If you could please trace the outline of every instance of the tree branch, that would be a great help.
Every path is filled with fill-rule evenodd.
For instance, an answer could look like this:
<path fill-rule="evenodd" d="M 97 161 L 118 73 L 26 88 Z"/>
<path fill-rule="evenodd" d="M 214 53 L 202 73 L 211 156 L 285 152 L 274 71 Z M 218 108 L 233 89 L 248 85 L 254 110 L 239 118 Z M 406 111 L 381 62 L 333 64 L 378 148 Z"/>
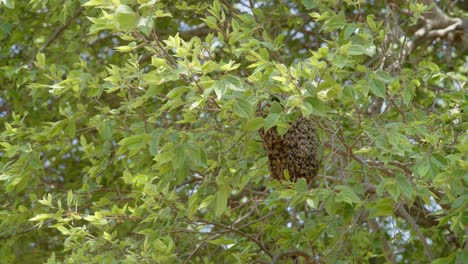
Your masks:
<path fill-rule="evenodd" d="M 43 53 L 64 31 L 64 30 L 70 26 L 74 19 L 78 17 L 84 10 L 84 7 L 80 6 L 71 17 L 69 17 L 65 23 L 57 28 L 56 29 L 49 37 L 47 40 L 31 59 L 30 58 L 29 64 L 30 68 L 32 66 L 33 62 L 37 56 L 38 53 Z"/>
<path fill-rule="evenodd" d="M 264 252 L 272 259 L 274 258 L 273 254 L 269 251 L 263 243 L 254 237 L 240 230 L 233 227 L 229 226 L 219 223 L 210 221 L 203 219 L 198 219 L 199 221 L 216 226 L 226 229 L 245 237 L 252 241 L 260 247 L 263 252 Z"/>
<path fill-rule="evenodd" d="M 445 38 L 457 30 L 462 30 L 459 43 L 455 42 L 455 46 L 460 46 L 463 52 L 468 44 L 468 37 L 467 22 L 460 18 L 454 18 L 446 15 L 436 4 L 430 11 L 422 15 L 421 21 L 424 23 L 415 31 L 414 35 L 404 48 L 401 60 L 403 62 L 407 57 L 416 47 L 424 42 L 437 38 Z M 425 5 L 432 5 L 436 3 L 432 0 L 419 0 L 419 2 Z M 455 38 L 452 36 L 448 41 L 454 42 Z"/>
<path fill-rule="evenodd" d="M 40 53 L 43 53 L 51 43 L 57 39 L 63 32 L 64 30 L 70 26 L 74 19 L 78 17 L 84 9 L 82 6 L 78 8 L 73 15 L 74 16 L 69 17 L 65 23 L 56 29 L 53 33 L 43 45 L 39 50 Z"/>
<path fill-rule="evenodd" d="M 428 244 L 427 243 L 426 239 L 421 230 L 412 217 L 406 210 L 403 205 L 399 205 L 397 209 L 397 210 L 404 219 L 408 222 L 419 238 L 420 239 L 424 249 L 425 254 L 430 263 L 433 259 L 433 255 Z"/>
<path fill-rule="evenodd" d="M 383 234 L 382 234 L 380 238 L 382 243 L 382 248 L 384 255 L 385 259 L 390 263 L 396 263 L 395 259 L 387 240 Z M 377 233 L 378 232 L 380 228 L 376 220 L 374 219 L 368 219 L 368 223 L 370 228 L 372 231 Z"/>
<path fill-rule="evenodd" d="M 271 262 L 271 264 L 274 264 L 279 263 L 280 260 L 291 257 L 302 257 L 304 258 L 304 262 L 302 263 L 310 263 L 308 264 L 316 263 L 313 256 L 308 253 L 307 252 L 295 249 L 284 252 L 275 256 Z M 283 263 L 285 262 L 280 262 Z"/>

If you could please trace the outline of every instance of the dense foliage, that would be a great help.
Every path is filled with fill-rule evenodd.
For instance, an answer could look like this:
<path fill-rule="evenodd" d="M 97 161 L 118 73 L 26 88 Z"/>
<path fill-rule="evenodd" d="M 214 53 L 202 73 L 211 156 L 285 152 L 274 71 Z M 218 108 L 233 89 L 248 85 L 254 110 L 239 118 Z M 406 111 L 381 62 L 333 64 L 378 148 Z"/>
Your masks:
<path fill-rule="evenodd" d="M 0 0 L 0 114 L 3 127 L 0 134 L 0 254 L 2 263 L 293 263 L 294 259 L 302 263 L 462 263 L 468 257 L 466 249 L 468 157 L 467 50 L 468 28 L 463 7 L 450 1 L 433 1 L 297 0 L 185 1 L 131 0 L 29 0 Z M 276 127 L 283 135 L 293 121 L 302 116 L 312 119 L 320 136 L 320 173 L 309 186 L 303 178 L 295 182 L 271 180 L 258 130 Z M 258 104 L 269 101 L 265 116 L 256 114 Z"/>

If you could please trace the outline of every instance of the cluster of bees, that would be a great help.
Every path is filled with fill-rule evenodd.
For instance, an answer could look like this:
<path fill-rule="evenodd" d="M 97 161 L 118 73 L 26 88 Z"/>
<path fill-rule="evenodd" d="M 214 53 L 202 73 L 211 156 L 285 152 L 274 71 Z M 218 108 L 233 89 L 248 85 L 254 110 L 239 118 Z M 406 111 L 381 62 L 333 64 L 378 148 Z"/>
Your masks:
<path fill-rule="evenodd" d="M 259 130 L 260 135 L 262 139 L 264 148 L 268 156 L 269 162 L 270 176 L 274 179 L 296 181 L 300 178 L 305 178 L 309 184 L 317 174 L 319 167 L 319 163 L 318 152 L 319 142 L 313 121 L 308 118 L 303 117 L 299 117 L 291 124 L 287 132 L 281 137 L 275 126 L 265 131 L 263 128 Z"/>

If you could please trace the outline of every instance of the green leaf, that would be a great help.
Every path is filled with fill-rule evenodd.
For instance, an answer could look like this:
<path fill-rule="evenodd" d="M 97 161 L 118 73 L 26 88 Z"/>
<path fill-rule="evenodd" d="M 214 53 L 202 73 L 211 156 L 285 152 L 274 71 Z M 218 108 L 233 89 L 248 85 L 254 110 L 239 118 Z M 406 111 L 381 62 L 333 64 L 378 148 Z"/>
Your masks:
<path fill-rule="evenodd" d="M 118 144 L 120 147 L 117 153 L 118 154 L 122 154 L 128 151 L 129 152 L 129 156 L 132 156 L 142 151 L 151 140 L 152 139 L 151 135 L 147 134 L 139 134 L 122 139 Z"/>
<path fill-rule="evenodd" d="M 403 100 L 405 104 L 405 105 L 409 105 L 413 99 L 415 95 L 415 90 L 416 90 L 414 85 L 409 85 L 405 87 L 404 86 L 403 93 Z"/>
<path fill-rule="evenodd" d="M 431 264 L 446 264 L 453 263 L 455 264 L 455 257 L 456 257 L 455 253 L 452 253 L 450 256 L 436 259 L 431 262 Z M 460 263 L 462 263 L 461 261 Z"/>
<path fill-rule="evenodd" d="M 241 92 L 245 91 L 245 88 L 242 83 L 241 79 L 237 77 L 232 75 L 228 75 L 225 79 L 225 83 L 227 87 L 228 88 L 234 91 L 241 91 Z"/>
<path fill-rule="evenodd" d="M 352 205 L 353 203 L 356 204 L 361 204 L 361 200 L 360 199 L 352 189 L 346 186 L 342 185 L 339 185 L 335 187 L 336 188 L 334 189 L 339 191 L 337 195 L 336 201 L 343 201 Z"/>
<path fill-rule="evenodd" d="M 155 155 L 158 153 L 160 141 L 161 137 L 164 135 L 165 131 L 163 128 L 157 128 L 151 132 L 151 140 L 149 143 L 149 150 L 150 154 L 154 156 Z"/>
<path fill-rule="evenodd" d="M 387 192 L 391 195 L 394 200 L 395 201 L 399 201 L 399 197 L 401 193 L 401 189 L 400 189 L 399 185 L 397 185 L 393 179 L 389 180 L 386 181 L 385 185 L 384 185 Z"/>
<path fill-rule="evenodd" d="M 348 48 L 347 53 L 349 55 L 353 55 L 353 56 L 366 54 L 366 47 L 362 46 L 364 45 L 357 44 L 353 44 Z"/>
<path fill-rule="evenodd" d="M 209 17 L 202 18 L 201 20 L 206 23 L 207 26 L 212 29 L 217 29 L 218 25 L 217 24 L 216 18 L 212 16 L 207 16 Z"/>
<path fill-rule="evenodd" d="M 301 0 L 301 2 L 307 10 L 314 8 L 317 6 L 317 1 L 315 0 Z"/>
<path fill-rule="evenodd" d="M 55 218 L 57 216 L 54 214 L 39 214 L 35 216 L 34 217 L 29 219 L 29 221 L 43 221 L 51 218 Z"/>
<path fill-rule="evenodd" d="M 328 215 L 334 216 L 336 215 L 337 207 L 336 203 L 335 196 L 331 195 L 328 195 L 325 200 L 325 202 L 324 207 Z"/>
<path fill-rule="evenodd" d="M 70 207 L 73 201 L 73 192 L 70 190 L 69 189 L 67 196 L 67 205 Z"/>
<path fill-rule="evenodd" d="M 251 119 L 247 121 L 246 125 L 244 127 L 245 130 L 248 131 L 257 131 L 264 126 L 265 122 L 264 118 L 260 117 L 256 117 L 256 118 Z"/>
<path fill-rule="evenodd" d="M 153 19 L 150 17 L 141 17 L 138 22 L 137 27 L 141 32 L 147 36 L 149 36 L 153 29 L 154 23 Z"/>
<path fill-rule="evenodd" d="M 193 217 L 197 210 L 199 205 L 200 199 L 200 197 L 199 192 L 196 192 L 195 194 L 190 197 L 188 203 L 188 207 L 186 211 L 187 215 L 189 218 Z"/>
<path fill-rule="evenodd" d="M 107 120 L 102 123 L 103 128 L 102 126 L 100 133 L 100 134 L 103 139 L 107 141 L 107 140 L 111 140 L 113 135 L 113 129 L 112 122 L 111 122 Z"/>
<path fill-rule="evenodd" d="M 62 235 L 69 235 L 70 233 L 71 232 L 62 225 L 55 225 L 56 228 L 58 228 L 56 229 L 60 231 Z M 54 227 L 53 225 L 52 227 Z"/>
<path fill-rule="evenodd" d="M 168 92 L 166 96 L 169 98 L 174 99 L 180 98 L 183 95 L 187 93 L 192 90 L 192 88 L 187 86 L 179 86 L 179 87 L 172 88 L 170 92 Z"/>
<path fill-rule="evenodd" d="M 127 5 L 119 5 L 116 9 L 115 14 L 116 20 L 121 29 L 126 30 L 124 31 L 129 31 L 135 28 L 136 24 L 137 24 L 138 18 L 137 14 L 132 10 L 132 8 Z"/>
<path fill-rule="evenodd" d="M 216 198 L 216 196 L 214 195 L 210 195 L 208 196 L 202 201 L 198 207 L 198 210 L 201 210 L 207 208 Z"/>
<path fill-rule="evenodd" d="M 384 71 L 380 70 L 377 70 L 375 74 L 376 79 L 377 79 L 385 83 L 389 83 L 393 81 L 395 79 L 391 77 L 390 74 Z"/>
<path fill-rule="evenodd" d="M 242 118 L 249 118 L 253 117 L 254 113 L 254 106 L 248 101 L 244 99 L 238 99 L 235 103 L 233 107 L 233 113 Z"/>
<path fill-rule="evenodd" d="M 36 66 L 42 69 L 46 66 L 45 57 L 44 53 L 38 52 L 36 56 Z"/>
<path fill-rule="evenodd" d="M 186 161 L 187 157 L 184 144 L 180 145 L 178 145 L 175 150 L 174 156 L 172 160 L 172 164 L 173 168 L 178 169 L 184 168 L 186 165 Z"/>
<path fill-rule="evenodd" d="M 159 18 L 164 17 L 172 17 L 172 14 L 171 13 L 167 13 L 160 9 L 158 10 L 154 13 L 155 17 Z"/>
<path fill-rule="evenodd" d="M 220 186 L 219 187 L 218 191 L 216 194 L 215 211 L 215 215 L 218 217 L 222 215 L 225 211 L 227 206 L 227 201 L 229 197 L 231 189 L 230 188 L 228 184 L 224 184 Z"/>
<path fill-rule="evenodd" d="M 307 205 L 313 209 L 317 209 L 317 205 L 318 205 L 317 201 L 316 201 L 313 199 L 310 198 L 306 199 L 306 201 Z"/>
<path fill-rule="evenodd" d="M 325 23 L 325 28 L 327 32 L 330 32 L 341 28 L 347 25 L 347 24 L 344 12 L 342 11 L 340 11 L 340 13 L 336 15 Z"/>
<path fill-rule="evenodd" d="M 393 214 L 394 208 L 394 201 L 389 198 L 380 198 L 378 199 L 373 201 L 366 206 L 369 210 L 369 218 L 372 218 L 384 216 L 390 216 Z"/>
<path fill-rule="evenodd" d="M 277 121 L 279 120 L 280 115 L 278 114 L 270 114 L 265 118 L 265 122 L 264 126 L 265 130 L 267 130 L 277 125 Z"/>
<path fill-rule="evenodd" d="M 413 170 L 415 171 L 418 176 L 422 177 L 426 177 L 430 169 L 431 165 L 429 161 L 430 160 L 423 160 L 417 163 L 413 166 Z"/>
<path fill-rule="evenodd" d="M 298 192 L 306 192 L 308 188 L 308 186 L 306 180 L 304 178 L 300 178 L 295 184 L 295 191 Z"/>
<path fill-rule="evenodd" d="M 225 79 L 223 79 L 214 82 L 211 87 L 214 89 L 216 95 L 218 100 L 220 100 L 226 92 L 227 91 L 227 87 Z"/>
<path fill-rule="evenodd" d="M 306 97 L 307 104 L 303 105 L 310 111 L 310 114 L 317 116 L 327 116 L 327 113 L 329 110 L 326 104 L 322 100 L 317 97 L 308 97 L 307 99 Z"/>
<path fill-rule="evenodd" d="M 399 186 L 399 188 L 404 196 L 409 199 L 412 199 L 414 194 L 413 193 L 413 188 L 410 182 L 407 177 L 402 175 L 398 175 L 396 178 L 396 182 Z"/>
<path fill-rule="evenodd" d="M 380 80 L 376 79 L 370 79 L 368 83 L 369 85 L 370 90 L 374 95 L 379 97 L 384 98 L 386 97 L 386 88 L 384 82 Z"/>
<path fill-rule="evenodd" d="M 372 15 L 368 15 L 366 18 L 367 23 L 370 28 L 373 32 L 377 32 L 378 30 L 377 24 L 375 22 L 375 15 L 371 14 Z"/>

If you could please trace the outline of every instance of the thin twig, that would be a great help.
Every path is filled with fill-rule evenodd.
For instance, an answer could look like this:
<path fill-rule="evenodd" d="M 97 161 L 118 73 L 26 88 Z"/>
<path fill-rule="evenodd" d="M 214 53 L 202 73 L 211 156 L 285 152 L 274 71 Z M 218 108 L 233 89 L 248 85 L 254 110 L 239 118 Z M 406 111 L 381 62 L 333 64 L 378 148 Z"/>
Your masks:
<path fill-rule="evenodd" d="M 199 221 L 203 222 L 229 230 L 240 235 L 245 237 L 249 239 L 258 245 L 264 253 L 265 252 L 272 260 L 274 257 L 274 256 L 266 247 L 263 243 L 254 237 L 240 230 L 233 227 L 229 226 L 219 223 L 210 221 L 203 219 L 199 219 Z"/>
<path fill-rule="evenodd" d="M 380 238 L 381 238 L 382 246 L 383 253 L 386 260 L 391 263 L 396 263 L 395 259 L 387 240 L 383 234 L 382 234 Z M 376 220 L 374 219 L 368 219 L 368 223 L 370 228 L 372 231 L 377 233 L 380 228 Z"/>
<path fill-rule="evenodd" d="M 75 19 L 85 10 L 84 7 L 80 6 L 71 17 L 69 17 L 65 23 L 57 28 L 49 37 L 45 43 L 42 46 L 36 53 L 35 56 L 30 59 L 29 65 L 31 66 L 35 59 L 38 53 L 43 53 L 59 36 L 63 33 L 65 29 L 69 27 L 73 21 Z"/>
<path fill-rule="evenodd" d="M 51 43 L 57 39 L 63 32 L 64 30 L 70 26 L 74 19 L 78 17 L 84 9 L 84 7 L 79 7 L 72 16 L 68 18 L 66 22 L 55 30 L 53 33 L 43 45 L 39 50 L 39 52 L 43 53 Z"/>
<path fill-rule="evenodd" d="M 428 244 L 427 243 L 426 239 L 418 225 L 417 226 L 416 222 L 403 206 L 404 205 L 399 205 L 397 209 L 398 211 L 404 219 L 408 222 L 419 238 L 420 239 L 424 249 L 425 254 L 430 263 L 433 259 L 433 255 Z"/>
<path fill-rule="evenodd" d="M 211 236 L 210 236 L 201 242 L 191 253 L 184 262 L 184 264 L 186 263 L 190 263 L 190 261 L 195 255 L 199 250 L 199 249 L 205 245 L 207 240 L 211 240 L 215 238 L 221 234 L 217 233 Z"/>

